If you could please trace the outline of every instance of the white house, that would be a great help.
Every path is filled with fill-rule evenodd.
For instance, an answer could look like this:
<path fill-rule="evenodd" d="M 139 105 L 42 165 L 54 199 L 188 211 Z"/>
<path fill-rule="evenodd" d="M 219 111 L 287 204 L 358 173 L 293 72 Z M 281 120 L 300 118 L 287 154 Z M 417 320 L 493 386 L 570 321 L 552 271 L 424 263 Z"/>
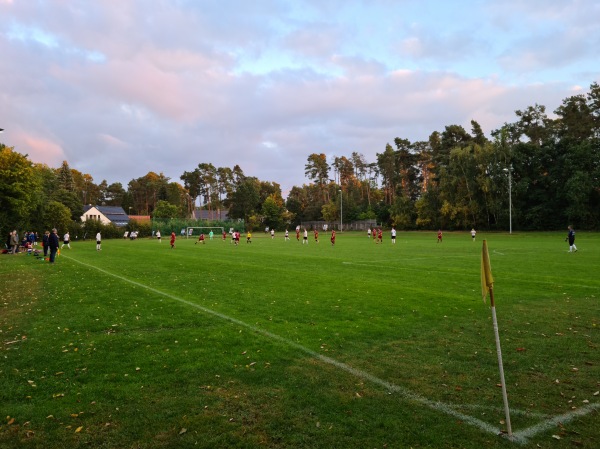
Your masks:
<path fill-rule="evenodd" d="M 84 213 L 81 217 L 81 221 L 85 222 L 89 220 L 94 220 L 99 221 L 104 225 L 112 223 L 117 227 L 126 226 L 129 222 L 129 218 L 122 207 L 110 206 L 93 206 L 89 205 L 84 207 Z"/>

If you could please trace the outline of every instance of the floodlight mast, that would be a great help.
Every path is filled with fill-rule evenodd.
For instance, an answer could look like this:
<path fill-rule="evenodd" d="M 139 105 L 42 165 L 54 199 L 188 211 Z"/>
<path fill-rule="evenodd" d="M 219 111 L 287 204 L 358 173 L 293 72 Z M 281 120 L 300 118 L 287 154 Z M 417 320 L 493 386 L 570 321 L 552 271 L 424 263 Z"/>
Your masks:
<path fill-rule="evenodd" d="M 343 232 L 343 192 L 340 188 L 339 193 L 340 191 L 340 232 Z"/>
<path fill-rule="evenodd" d="M 509 198 L 509 234 L 512 234 L 512 165 L 508 168 L 504 168 L 503 171 L 507 172 L 508 176 Z"/>

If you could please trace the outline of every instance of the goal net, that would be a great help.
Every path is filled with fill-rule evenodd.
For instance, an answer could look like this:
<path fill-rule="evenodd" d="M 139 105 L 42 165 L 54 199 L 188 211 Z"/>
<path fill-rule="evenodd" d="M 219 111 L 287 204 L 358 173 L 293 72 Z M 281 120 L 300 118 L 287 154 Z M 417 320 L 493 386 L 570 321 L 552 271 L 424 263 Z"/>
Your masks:
<path fill-rule="evenodd" d="M 186 227 L 186 238 L 197 237 L 203 233 L 207 238 L 212 230 L 213 234 L 220 237 L 224 231 L 224 227 L 214 226 L 216 227 Z"/>

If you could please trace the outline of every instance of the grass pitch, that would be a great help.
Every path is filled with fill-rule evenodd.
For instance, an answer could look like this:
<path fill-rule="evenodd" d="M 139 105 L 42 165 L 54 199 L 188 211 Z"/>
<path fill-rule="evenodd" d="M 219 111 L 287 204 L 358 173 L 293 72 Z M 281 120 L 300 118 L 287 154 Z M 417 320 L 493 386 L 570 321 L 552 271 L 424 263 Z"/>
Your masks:
<path fill-rule="evenodd" d="M 600 368 L 598 323 L 600 319 L 600 235 L 578 233 L 578 252 L 570 255 L 562 233 L 478 235 L 475 243 L 467 233 L 445 233 L 443 243 L 436 244 L 436 233 L 400 233 L 394 246 L 388 235 L 380 246 L 361 233 L 338 233 L 334 248 L 323 233 L 318 245 L 310 235 L 308 244 L 255 234 L 251 244 L 217 240 L 195 245 L 195 240 L 178 239 L 175 248 L 155 240 L 107 240 L 97 252 L 93 241 L 75 242 L 52 266 L 27 255 L 1 256 L 0 363 L 0 446 L 8 448 L 118 447 L 171 448 L 202 447 L 252 448 L 481 447 L 599 447 Z M 481 239 L 488 241 L 514 440 L 497 435 L 506 428 L 490 308 L 482 302 L 480 284 Z"/>

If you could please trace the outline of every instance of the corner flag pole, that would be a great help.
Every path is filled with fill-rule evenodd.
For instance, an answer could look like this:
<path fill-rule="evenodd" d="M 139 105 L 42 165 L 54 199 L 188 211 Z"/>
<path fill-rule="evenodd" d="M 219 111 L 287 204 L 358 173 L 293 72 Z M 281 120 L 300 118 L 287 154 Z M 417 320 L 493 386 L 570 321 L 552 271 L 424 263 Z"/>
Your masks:
<path fill-rule="evenodd" d="M 484 304 L 489 291 L 496 346 L 502 391 L 506 420 L 507 430 L 509 437 L 512 437 L 512 432 L 509 409 L 505 379 L 502 358 L 501 349 L 495 305 L 493 290 L 493 280 L 487 246 L 487 241 L 483 240 L 481 267 L 482 294 L 484 302 Z"/>

